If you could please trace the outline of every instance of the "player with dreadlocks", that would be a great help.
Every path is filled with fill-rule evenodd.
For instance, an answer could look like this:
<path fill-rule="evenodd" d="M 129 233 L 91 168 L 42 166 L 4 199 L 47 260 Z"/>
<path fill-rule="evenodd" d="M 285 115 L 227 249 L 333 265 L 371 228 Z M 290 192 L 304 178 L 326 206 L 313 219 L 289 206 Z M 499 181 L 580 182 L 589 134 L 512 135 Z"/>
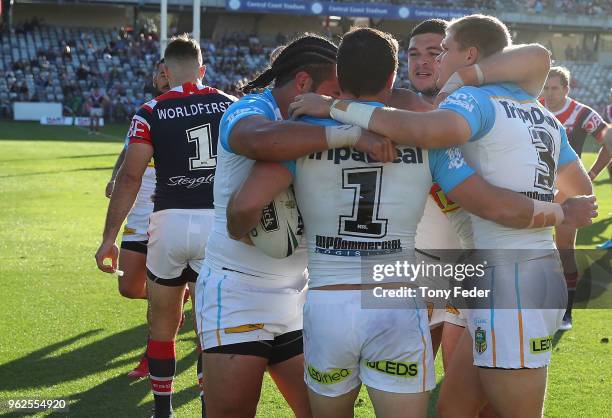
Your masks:
<path fill-rule="evenodd" d="M 290 257 L 282 259 L 270 258 L 247 242 L 232 239 L 227 229 L 227 208 L 232 195 L 248 175 L 256 160 L 277 161 L 291 160 L 328 149 L 352 146 L 380 161 L 390 161 L 395 158 L 395 150 L 389 141 L 364 130 L 348 125 L 332 127 L 315 126 L 299 122 L 286 121 L 288 106 L 299 93 L 314 92 L 335 96 L 340 93 L 336 73 L 337 46 L 323 38 L 315 35 L 304 35 L 284 47 L 273 60 L 269 68 L 245 86 L 245 92 L 259 91 L 244 97 L 229 107 L 221 122 L 214 189 L 215 219 L 206 250 L 207 256 L 197 284 L 196 303 L 199 336 L 203 348 L 204 390 L 209 418 L 249 417 L 255 415 L 264 372 L 268 371 L 297 417 L 310 417 L 310 412 L 305 384 L 302 333 L 302 309 L 307 279 L 305 272 L 307 260 L 305 247 L 301 247 Z"/>

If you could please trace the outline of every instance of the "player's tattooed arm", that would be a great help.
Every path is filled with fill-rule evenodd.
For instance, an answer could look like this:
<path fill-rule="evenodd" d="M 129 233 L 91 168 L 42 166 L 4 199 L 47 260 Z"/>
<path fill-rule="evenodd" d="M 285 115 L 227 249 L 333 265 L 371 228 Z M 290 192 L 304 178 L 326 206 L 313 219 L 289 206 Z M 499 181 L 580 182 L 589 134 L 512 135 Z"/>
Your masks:
<path fill-rule="evenodd" d="M 124 147 L 121 152 L 118 156 L 112 171 L 111 177 L 109 181 L 106 186 L 105 193 L 105 197 L 110 198 L 112 194 L 117 174 L 125 158 L 126 148 Z"/>
<path fill-rule="evenodd" d="M 95 256 L 98 267 L 101 270 L 108 273 L 114 273 L 117 267 L 118 247 L 114 244 L 122 224 L 133 205 L 140 187 L 143 175 L 148 163 L 152 157 L 153 153 L 153 149 L 151 145 L 139 143 L 134 143 L 129 145 L 124 161 L 118 173 L 114 190 L 109 203 L 103 235 L 101 244 Z M 104 264 L 104 259 L 110 259 L 112 264 L 108 265 Z"/>
<path fill-rule="evenodd" d="M 436 106 L 456 90 L 464 85 L 477 86 L 484 84 L 507 82 L 512 82 L 517 84 L 524 90 L 535 97 L 539 96 L 546 81 L 551 64 L 550 51 L 540 44 L 511 45 L 500 52 L 483 59 L 478 63 L 461 68 L 451 75 L 449 79 L 441 89 L 435 101 Z"/>
<path fill-rule="evenodd" d="M 292 175 L 288 168 L 279 163 L 259 161 L 255 163 L 249 175 L 242 184 L 233 194 L 229 201 L 226 213 L 227 219 L 227 229 L 231 238 L 239 240 L 243 238 L 257 225 L 262 215 L 263 208 L 267 205 L 281 192 L 289 187 L 292 181 Z"/>
<path fill-rule="evenodd" d="M 448 193 L 449 197 L 467 211 L 480 217 L 500 224 L 509 227 L 522 229 L 527 228 L 539 228 L 564 224 L 579 227 L 590 225 L 593 218 L 597 216 L 597 206 L 594 196 L 583 196 L 567 199 L 563 204 L 537 201 L 519 193 L 492 185 L 475 173 Z"/>
<path fill-rule="evenodd" d="M 272 121 L 262 116 L 249 116 L 237 122 L 231 131 L 229 138 L 229 144 L 233 151 L 254 160 L 265 161 L 278 161 L 294 160 L 318 152 L 333 148 L 339 148 L 351 146 L 358 150 L 368 154 L 377 161 L 386 162 L 392 161 L 395 157 L 395 151 L 390 141 L 354 126 L 337 126 L 325 127 L 300 122 L 288 121 Z"/>

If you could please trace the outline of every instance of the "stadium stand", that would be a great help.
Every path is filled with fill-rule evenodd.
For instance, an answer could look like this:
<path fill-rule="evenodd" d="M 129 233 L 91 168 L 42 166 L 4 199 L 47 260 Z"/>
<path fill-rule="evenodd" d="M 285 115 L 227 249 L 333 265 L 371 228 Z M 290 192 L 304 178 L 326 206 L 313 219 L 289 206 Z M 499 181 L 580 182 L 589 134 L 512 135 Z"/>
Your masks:
<path fill-rule="evenodd" d="M 151 99 L 154 93 L 149 82 L 153 65 L 158 57 L 159 44 L 157 34 L 144 29 L 137 31 L 123 29 L 77 28 L 66 28 L 43 25 L 34 20 L 0 33 L 0 118 L 12 118 L 12 103 L 16 101 L 35 102 L 43 101 L 63 103 L 65 115 L 88 116 L 87 99 L 93 89 L 99 86 L 110 99 L 105 106 L 105 117 L 113 121 L 126 121 L 143 102 Z M 239 94 L 239 89 L 247 80 L 267 64 L 270 52 L 277 45 L 264 45 L 257 36 L 244 33 L 232 33 L 215 42 L 208 40 L 202 40 L 203 59 L 207 66 L 206 83 L 233 94 Z M 572 96 L 598 110 L 607 103 L 607 87 L 612 86 L 612 73 L 609 66 L 579 60 L 593 59 L 589 56 L 576 56 L 566 51 L 565 55 L 576 60 L 556 63 L 569 66 L 574 78 Z M 407 54 L 403 48 L 400 52 L 399 86 L 408 87 L 405 79 Z M 279 34 L 276 43 L 284 42 L 283 35 Z M 438 5 L 445 2 L 432 1 Z"/>
<path fill-rule="evenodd" d="M 608 104 L 609 88 L 612 84 L 612 68 L 598 63 L 590 63 L 571 61 L 555 62 L 566 67 L 570 70 L 572 76 L 571 89 L 570 95 L 581 102 L 589 105 L 599 112 Z"/>

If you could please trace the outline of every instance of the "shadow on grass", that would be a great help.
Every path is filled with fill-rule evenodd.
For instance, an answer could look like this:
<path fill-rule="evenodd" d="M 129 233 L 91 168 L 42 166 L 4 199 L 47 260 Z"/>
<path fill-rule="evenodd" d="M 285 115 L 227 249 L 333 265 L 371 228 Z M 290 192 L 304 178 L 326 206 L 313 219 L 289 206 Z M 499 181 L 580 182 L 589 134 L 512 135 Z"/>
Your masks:
<path fill-rule="evenodd" d="M 67 173 L 71 172 L 102 171 L 111 170 L 115 167 L 109 166 L 107 167 L 96 167 L 82 168 L 66 170 L 60 170 L 41 172 L 27 173 L 15 174 L 0 176 L 0 178 L 25 177 L 28 177 L 40 175 L 45 175 Z"/>
<path fill-rule="evenodd" d="M 81 159 L 88 158 L 105 157 L 118 156 L 121 151 L 119 148 L 119 151 L 115 153 L 86 154 L 80 155 L 74 155 L 57 157 L 47 158 L 20 158 L 0 160 L 0 164 L 5 163 L 19 162 L 42 161 L 56 160 L 71 159 Z"/>
<path fill-rule="evenodd" d="M 70 408 L 69 415 L 77 417 L 92 416 L 109 416 L 116 417 L 151 416 L 153 409 L 153 396 L 150 390 L 150 382 L 148 378 L 133 380 L 123 374 L 114 377 L 86 391 L 79 393 L 70 396 Z M 194 400 L 199 398 L 199 389 L 197 385 L 197 378 L 194 373 L 192 380 L 193 384 L 174 393 L 172 399 L 173 408 L 177 409 Z M 177 361 L 176 376 L 188 371 L 196 361 L 196 351 L 195 349 L 188 355 Z M 66 416 L 58 413 L 57 417 Z M 147 401 L 139 405 L 143 400 Z"/>
<path fill-rule="evenodd" d="M 36 122 L 27 122 L 3 121 L 3 128 L 0 134 L 0 140 L 26 140 L 49 141 L 90 142 L 102 143 L 111 142 L 123 142 L 125 138 L 125 134 L 129 126 L 129 122 L 112 124 L 109 124 L 102 129 L 100 135 L 89 135 L 87 128 L 71 126 L 56 126 L 42 125 Z"/>
<path fill-rule="evenodd" d="M 599 250 L 579 250 L 575 253 L 578 265 L 585 268 L 581 272 L 580 278 L 577 284 L 574 305 L 576 309 L 586 308 L 601 309 L 608 309 L 612 308 L 612 250 L 597 249 Z"/>
<path fill-rule="evenodd" d="M 553 351 L 554 349 L 563 337 L 567 331 L 558 330 L 555 334 L 552 341 Z"/>
<path fill-rule="evenodd" d="M 69 416 L 110 416 L 117 417 L 150 416 L 153 405 L 149 379 L 132 380 L 125 375 L 125 366 L 129 364 L 137 365 L 140 354 L 127 359 L 123 357 L 125 353 L 136 350 L 140 353 L 144 351 L 147 333 L 147 326 L 143 324 L 91 342 L 85 345 L 72 349 L 71 346 L 85 339 L 95 338 L 103 329 L 91 330 L 55 343 L 0 366 L 0 391 L 14 392 L 37 391 L 43 399 L 48 388 L 56 386 L 73 388 L 76 384 L 66 385 L 70 382 L 85 379 L 90 380 L 79 385 L 88 389 L 82 392 L 73 392 L 60 395 L 70 400 Z M 177 392 L 173 397 L 173 406 L 177 408 L 200 397 L 197 385 L 197 377 L 194 372 L 191 385 Z M 195 347 L 188 355 L 178 357 L 176 372 L 177 376 L 189 370 L 196 362 Z M 178 337 L 195 339 L 192 328 L 185 326 L 181 330 Z M 107 372 L 114 369 L 113 377 L 103 380 L 98 377 L 101 371 Z M 57 412 L 51 416 L 66 416 L 66 413 Z M 138 406 L 144 399 L 148 400 L 142 405 Z"/>
<path fill-rule="evenodd" d="M 603 235 L 606 230 L 612 223 L 612 217 L 608 217 L 594 223 L 590 226 L 582 229 L 578 232 L 576 240 L 576 245 L 594 245 L 606 241 L 612 237 L 606 236 Z"/>

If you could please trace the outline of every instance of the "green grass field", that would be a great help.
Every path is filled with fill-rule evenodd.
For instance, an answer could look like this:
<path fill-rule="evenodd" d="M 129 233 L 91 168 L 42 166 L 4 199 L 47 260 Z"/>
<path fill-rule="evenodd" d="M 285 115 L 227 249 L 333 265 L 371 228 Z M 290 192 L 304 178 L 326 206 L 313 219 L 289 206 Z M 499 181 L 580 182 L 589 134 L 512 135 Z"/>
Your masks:
<path fill-rule="evenodd" d="M 101 137 L 90 137 L 85 130 L 71 127 L 43 127 L 36 124 L 1 122 L 0 127 L 0 345 L 0 401 L 15 398 L 69 398 L 70 404 L 69 417 L 119 417 L 150 416 L 152 404 L 148 380 L 131 381 L 124 375 L 135 365 L 143 351 L 146 339 L 145 302 L 122 299 L 117 292 L 115 278 L 97 271 L 93 256 L 99 243 L 107 202 L 103 192 L 125 132 L 126 126 L 108 126 Z M 612 337 L 612 310 L 578 310 L 575 314 L 575 330 L 556 336 L 546 406 L 546 417 L 597 417 L 612 416 L 612 345 L 603 339 Z M 178 359 L 174 401 L 176 417 L 198 417 L 200 408 L 195 373 L 195 337 L 184 327 L 176 342 Z M 596 183 L 601 215 L 594 225 L 580 232 L 578 243 L 581 248 L 590 248 L 612 237 L 612 188 L 605 173 Z M 259 410 L 258 417 L 286 417 L 292 415 L 270 380 L 266 379 Z M 374 417 L 371 405 L 362 391 L 355 415 L 362 417 Z M 584 154 L 585 165 L 590 166 L 595 156 L 593 151 Z M 442 378 L 438 361 L 438 378 Z M 7 412 L 0 405 L 0 414 Z"/>

